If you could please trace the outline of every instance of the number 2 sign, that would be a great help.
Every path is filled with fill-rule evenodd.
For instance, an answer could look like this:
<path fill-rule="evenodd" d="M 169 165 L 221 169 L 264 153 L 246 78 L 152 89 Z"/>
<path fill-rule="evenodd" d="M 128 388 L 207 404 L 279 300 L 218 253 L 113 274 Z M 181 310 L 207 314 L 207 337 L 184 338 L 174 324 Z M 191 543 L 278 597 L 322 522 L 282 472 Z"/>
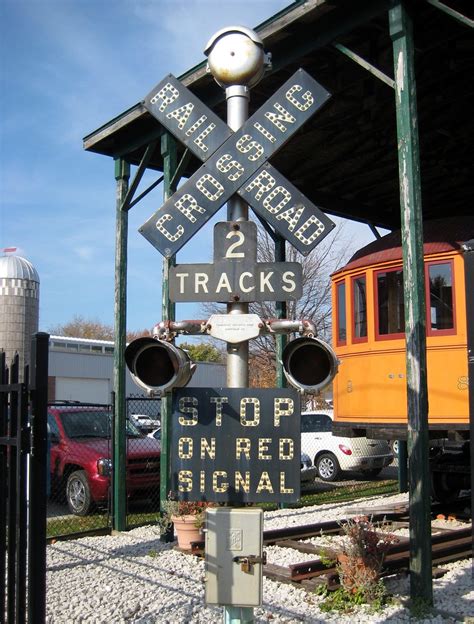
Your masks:
<path fill-rule="evenodd" d="M 177 265 L 170 269 L 170 300 L 177 302 L 206 301 L 228 302 L 239 302 L 295 300 L 302 296 L 302 266 L 295 262 L 283 262 L 261 263 L 257 262 L 257 230 L 255 222 L 222 222 L 216 224 L 214 230 L 214 264 L 195 264 Z"/>

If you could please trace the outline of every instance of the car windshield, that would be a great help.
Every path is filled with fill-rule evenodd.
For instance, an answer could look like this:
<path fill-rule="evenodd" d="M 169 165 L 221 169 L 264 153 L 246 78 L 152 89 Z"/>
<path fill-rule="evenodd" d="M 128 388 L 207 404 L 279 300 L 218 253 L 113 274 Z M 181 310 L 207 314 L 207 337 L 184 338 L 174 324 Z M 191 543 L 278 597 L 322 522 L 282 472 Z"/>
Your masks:
<path fill-rule="evenodd" d="M 301 432 L 307 433 L 312 432 L 332 432 L 332 422 L 330 417 L 324 414 L 301 414 Z"/>
<path fill-rule="evenodd" d="M 66 435 L 70 438 L 90 438 L 94 437 L 101 438 L 111 438 L 111 412 L 103 410 L 78 410 L 76 411 L 61 412 L 60 416 Z M 126 427 L 127 437 L 142 437 L 142 435 L 135 426 L 131 422 L 127 420 Z"/>

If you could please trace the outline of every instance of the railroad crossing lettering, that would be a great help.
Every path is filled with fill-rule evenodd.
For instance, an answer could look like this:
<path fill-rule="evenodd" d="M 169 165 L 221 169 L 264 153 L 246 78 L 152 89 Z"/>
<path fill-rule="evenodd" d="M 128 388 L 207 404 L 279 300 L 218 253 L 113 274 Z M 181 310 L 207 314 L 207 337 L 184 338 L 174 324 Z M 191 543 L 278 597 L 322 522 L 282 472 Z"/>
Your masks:
<path fill-rule="evenodd" d="M 205 164 L 140 228 L 140 232 L 166 257 L 173 255 L 201 228 L 234 193 L 246 194 L 246 200 L 256 212 L 271 221 L 276 230 L 302 252 L 307 254 L 334 226 L 333 222 L 274 169 L 264 169 L 275 182 L 271 189 L 269 176 L 263 180 L 260 169 L 272 155 L 286 143 L 291 137 L 329 98 L 330 94 L 301 68 L 235 133 L 229 133 L 227 126 L 201 103 L 178 81 L 169 76 L 146 97 L 145 106 L 155 117 L 190 148 Z M 259 198 L 267 187 L 270 197 L 262 197 L 261 203 L 250 191 L 258 186 Z M 251 177 L 255 185 L 245 192 L 244 188 Z M 272 203 L 284 191 L 284 198 Z"/>

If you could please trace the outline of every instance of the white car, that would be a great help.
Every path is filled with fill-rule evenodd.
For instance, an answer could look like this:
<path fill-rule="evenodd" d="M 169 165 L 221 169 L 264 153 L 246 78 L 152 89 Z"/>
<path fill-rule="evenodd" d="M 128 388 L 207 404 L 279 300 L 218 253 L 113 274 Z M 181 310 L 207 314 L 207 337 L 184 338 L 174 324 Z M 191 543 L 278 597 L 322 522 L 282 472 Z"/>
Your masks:
<path fill-rule="evenodd" d="M 133 422 L 142 432 L 147 433 L 159 427 L 160 423 L 159 419 L 154 419 L 150 416 L 145 414 L 133 414 L 129 417 Z"/>
<path fill-rule="evenodd" d="M 365 437 L 349 438 L 332 435 L 332 412 L 302 412 L 301 417 L 301 452 L 310 456 L 316 468 L 317 476 L 324 481 L 334 481 L 341 476 L 341 471 L 361 471 L 367 477 L 375 477 L 387 466 L 393 462 L 394 456 L 387 441 L 371 439 Z"/>

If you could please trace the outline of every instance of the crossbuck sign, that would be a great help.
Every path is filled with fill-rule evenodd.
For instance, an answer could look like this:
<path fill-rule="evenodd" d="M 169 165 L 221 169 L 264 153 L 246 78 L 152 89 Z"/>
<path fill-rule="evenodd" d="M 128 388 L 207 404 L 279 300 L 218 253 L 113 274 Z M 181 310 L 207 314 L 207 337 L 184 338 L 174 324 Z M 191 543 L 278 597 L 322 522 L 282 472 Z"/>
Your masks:
<path fill-rule="evenodd" d="M 331 95 L 304 70 L 299 69 L 261 108 L 250 117 L 238 131 L 234 132 L 171 74 L 157 85 L 145 99 L 145 106 L 151 114 L 205 164 L 144 223 L 140 231 L 163 256 L 169 257 L 173 255 L 204 225 L 233 194 L 237 193 L 282 236 L 304 255 L 308 253 L 336 226 L 328 217 L 267 162 L 328 99 Z"/>

